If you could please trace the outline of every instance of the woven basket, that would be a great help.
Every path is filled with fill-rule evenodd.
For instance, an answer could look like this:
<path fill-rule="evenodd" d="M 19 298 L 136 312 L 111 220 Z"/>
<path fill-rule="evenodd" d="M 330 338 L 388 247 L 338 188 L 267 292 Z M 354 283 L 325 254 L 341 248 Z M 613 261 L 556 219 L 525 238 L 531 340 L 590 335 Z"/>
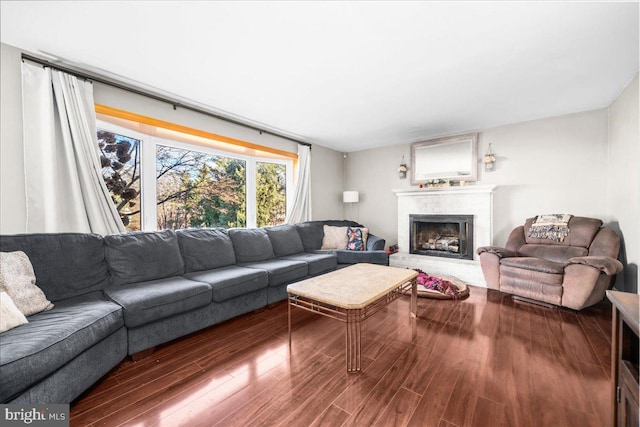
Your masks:
<path fill-rule="evenodd" d="M 438 291 L 427 289 L 418 284 L 418 297 L 437 299 L 453 299 L 452 296 L 438 292 Z M 460 299 L 467 298 L 469 294 L 469 290 L 467 284 L 459 279 L 451 276 L 439 276 L 438 277 L 442 279 L 450 282 L 456 286 L 460 292 Z M 409 296 L 411 293 L 410 289 L 403 292 Z"/>

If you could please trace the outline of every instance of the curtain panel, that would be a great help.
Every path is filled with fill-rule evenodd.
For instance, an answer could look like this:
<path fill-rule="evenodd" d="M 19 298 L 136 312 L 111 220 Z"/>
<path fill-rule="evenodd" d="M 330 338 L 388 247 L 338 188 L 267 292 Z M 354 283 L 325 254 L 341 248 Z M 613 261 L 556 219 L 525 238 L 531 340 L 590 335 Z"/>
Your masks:
<path fill-rule="evenodd" d="M 104 235 L 125 232 L 124 226 L 103 180 L 97 138 L 92 84 L 65 73 L 24 63 L 22 64 L 24 157 L 27 211 L 27 232 L 90 232 Z"/>
<path fill-rule="evenodd" d="M 298 150 L 298 165 L 297 178 L 293 198 L 292 206 L 285 222 L 291 224 L 298 223 L 311 220 L 311 171 L 311 147 L 303 145 L 299 145 Z"/>

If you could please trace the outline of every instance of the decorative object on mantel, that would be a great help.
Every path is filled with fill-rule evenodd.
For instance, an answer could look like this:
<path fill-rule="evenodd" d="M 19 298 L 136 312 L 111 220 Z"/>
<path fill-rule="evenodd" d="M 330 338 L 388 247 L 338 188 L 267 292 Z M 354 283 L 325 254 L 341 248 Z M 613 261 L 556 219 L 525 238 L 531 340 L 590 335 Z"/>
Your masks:
<path fill-rule="evenodd" d="M 457 300 L 466 298 L 469 294 L 469 290 L 466 283 L 454 277 L 448 276 L 437 277 L 432 276 L 417 268 L 413 269 L 419 273 L 417 277 L 418 287 L 418 297 L 421 297 L 437 299 L 453 299 Z M 410 290 L 404 292 L 410 294 Z"/>
<path fill-rule="evenodd" d="M 398 168 L 398 172 L 400 180 L 401 179 L 406 179 L 407 171 L 407 166 L 405 162 L 404 155 L 403 156 L 401 162 L 401 163 Z"/>
<path fill-rule="evenodd" d="M 450 186 L 450 182 L 449 180 L 441 179 L 433 179 L 431 180 L 427 180 L 426 183 L 427 187 L 448 187 Z"/>
<path fill-rule="evenodd" d="M 486 172 L 491 172 L 495 170 L 495 165 L 496 159 L 492 151 L 492 145 L 493 144 L 489 143 L 488 149 L 483 159 L 484 166 Z"/>

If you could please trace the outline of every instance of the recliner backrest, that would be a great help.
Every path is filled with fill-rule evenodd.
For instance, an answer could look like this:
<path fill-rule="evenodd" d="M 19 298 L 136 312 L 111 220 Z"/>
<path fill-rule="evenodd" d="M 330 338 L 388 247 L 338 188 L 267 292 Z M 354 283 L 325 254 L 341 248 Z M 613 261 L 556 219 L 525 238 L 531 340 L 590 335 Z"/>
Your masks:
<path fill-rule="evenodd" d="M 612 230 L 602 226 L 603 222 L 599 219 L 573 216 L 568 223 L 570 232 L 562 242 L 552 240 L 529 237 L 529 231 L 533 222 L 534 218 L 527 219 L 524 225 L 515 228 L 510 234 L 505 247 L 516 252 L 522 256 L 541 258 L 551 261 L 562 263 L 573 257 L 578 257 L 590 255 L 595 256 L 606 256 L 617 258 L 620 245 L 620 240 L 616 233 Z"/>

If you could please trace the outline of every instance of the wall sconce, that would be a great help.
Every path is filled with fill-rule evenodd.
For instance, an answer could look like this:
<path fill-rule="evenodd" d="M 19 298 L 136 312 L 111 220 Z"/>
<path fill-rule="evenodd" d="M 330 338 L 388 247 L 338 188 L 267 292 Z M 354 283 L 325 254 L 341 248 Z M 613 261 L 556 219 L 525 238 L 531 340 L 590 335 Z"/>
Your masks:
<path fill-rule="evenodd" d="M 496 159 L 492 151 L 491 144 L 490 142 L 489 144 L 488 149 L 483 159 L 484 167 L 484 168 L 486 172 L 490 172 L 494 171 Z"/>
<path fill-rule="evenodd" d="M 398 172 L 400 180 L 401 179 L 406 179 L 407 169 L 408 171 L 408 169 L 403 156 L 401 162 L 401 163 L 398 168 Z"/>

